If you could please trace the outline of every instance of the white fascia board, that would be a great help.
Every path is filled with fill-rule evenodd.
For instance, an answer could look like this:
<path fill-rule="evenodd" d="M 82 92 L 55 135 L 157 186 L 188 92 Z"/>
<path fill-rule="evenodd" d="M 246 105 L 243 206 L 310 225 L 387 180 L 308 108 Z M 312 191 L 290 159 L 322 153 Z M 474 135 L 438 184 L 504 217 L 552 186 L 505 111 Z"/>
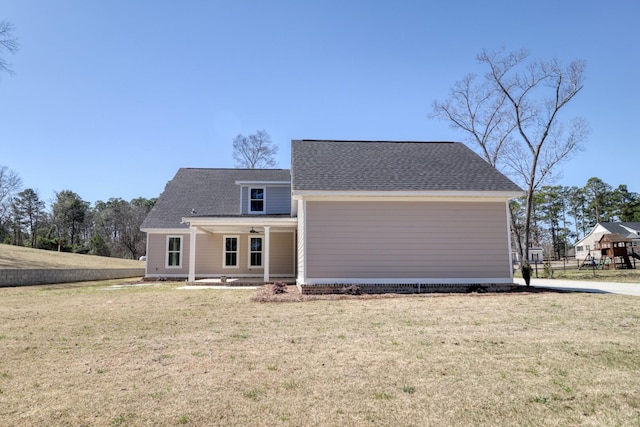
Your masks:
<path fill-rule="evenodd" d="M 595 235 L 597 230 L 600 228 L 602 229 L 601 233 L 606 234 L 606 233 L 610 233 L 607 229 L 600 225 L 600 223 L 597 223 L 583 238 L 575 243 L 573 247 L 578 246 L 584 242 L 593 235 Z"/>
<path fill-rule="evenodd" d="M 279 218 L 265 218 L 254 216 L 250 217 L 240 217 L 236 218 L 222 217 L 183 217 L 181 221 L 188 224 L 191 226 L 277 226 L 289 226 L 293 227 L 297 226 L 297 218 L 293 217 Z"/>
<path fill-rule="evenodd" d="M 630 233 L 634 234 L 639 235 L 640 231 L 640 229 L 634 228 L 621 224 L 619 224 L 621 227 L 625 229 Z"/>
<path fill-rule="evenodd" d="M 184 227 L 186 228 L 141 228 L 141 231 L 146 233 L 149 234 L 186 234 L 190 233 L 189 228 Z"/>
<path fill-rule="evenodd" d="M 235 181 L 236 186 L 237 185 L 244 186 L 290 186 L 292 182 L 288 181 Z"/>
<path fill-rule="evenodd" d="M 503 278 L 484 278 L 480 279 L 468 278 L 449 278 L 445 279 L 429 278 L 406 278 L 402 279 L 394 278 L 306 278 L 303 283 L 305 285 L 320 285 L 343 284 L 388 284 L 392 285 L 397 284 L 444 284 L 457 285 L 480 284 L 514 284 L 511 278 L 501 277 Z"/>
<path fill-rule="evenodd" d="M 504 201 L 522 196 L 525 192 L 509 191 L 338 191 L 306 191 L 293 191 L 293 199 L 298 200 L 322 201 L 320 200 L 333 201 L 347 200 L 378 201 L 392 200 L 399 201 Z"/>

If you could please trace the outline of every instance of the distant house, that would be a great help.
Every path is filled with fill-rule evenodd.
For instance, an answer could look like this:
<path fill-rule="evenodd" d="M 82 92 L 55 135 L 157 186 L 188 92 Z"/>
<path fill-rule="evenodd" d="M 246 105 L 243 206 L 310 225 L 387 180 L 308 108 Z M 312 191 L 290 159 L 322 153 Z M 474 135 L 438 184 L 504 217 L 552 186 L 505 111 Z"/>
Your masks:
<path fill-rule="evenodd" d="M 292 170 L 180 169 L 141 226 L 148 236 L 146 276 L 184 278 L 191 282 L 201 278 L 234 277 L 256 277 L 266 282 L 279 278 L 294 278 L 303 291 L 331 290 L 333 286 L 356 284 L 362 286 L 391 288 L 418 285 L 428 287 L 512 283 L 508 200 L 522 194 L 521 189 L 460 142 L 418 142 L 294 140 L 292 144 Z"/>
<path fill-rule="evenodd" d="M 542 247 L 534 245 L 533 243 L 529 243 L 528 259 L 530 264 L 542 264 L 544 261 L 544 252 Z M 512 250 L 512 258 L 514 263 L 520 263 L 520 253 L 516 250 Z"/>
<path fill-rule="evenodd" d="M 617 234 L 625 238 L 630 239 L 630 250 L 638 253 L 638 245 L 640 241 L 640 222 L 603 222 L 595 225 L 591 231 L 582 239 L 575 243 L 575 255 L 578 262 L 583 262 L 591 257 L 597 259 L 601 259 L 601 251 L 596 248 L 596 243 L 599 242 L 603 235 L 610 234 Z"/>

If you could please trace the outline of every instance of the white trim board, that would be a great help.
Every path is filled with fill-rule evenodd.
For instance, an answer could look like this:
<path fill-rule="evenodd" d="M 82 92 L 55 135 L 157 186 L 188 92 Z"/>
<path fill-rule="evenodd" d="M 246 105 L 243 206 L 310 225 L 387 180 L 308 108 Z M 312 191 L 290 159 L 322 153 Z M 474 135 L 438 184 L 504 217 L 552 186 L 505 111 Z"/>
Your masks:
<path fill-rule="evenodd" d="M 355 284 L 372 285 L 377 284 L 382 285 L 387 284 L 391 285 L 400 284 L 446 284 L 457 285 L 480 284 L 512 284 L 514 279 L 506 278 L 429 278 L 342 278 L 306 278 L 303 285 L 321 285 L 344 284 Z"/>

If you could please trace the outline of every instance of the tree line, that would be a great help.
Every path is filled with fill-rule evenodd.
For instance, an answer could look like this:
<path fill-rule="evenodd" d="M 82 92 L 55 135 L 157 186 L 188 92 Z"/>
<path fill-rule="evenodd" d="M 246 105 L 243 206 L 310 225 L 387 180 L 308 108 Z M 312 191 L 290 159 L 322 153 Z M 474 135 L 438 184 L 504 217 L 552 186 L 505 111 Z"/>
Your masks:
<path fill-rule="evenodd" d="M 546 185 L 534 192 L 533 199 L 532 221 L 530 229 L 532 245 L 543 247 L 546 253 L 556 259 L 560 259 L 566 256 L 575 243 L 586 235 L 596 223 L 609 221 L 640 222 L 640 194 L 629 191 L 627 185 L 621 184 L 615 188 L 596 177 L 591 177 L 583 187 L 555 185 Z M 524 243 L 524 222 L 526 201 L 522 198 L 510 202 L 512 217 L 512 231 L 514 235 L 514 241 L 522 254 Z"/>
<path fill-rule="evenodd" d="M 141 197 L 127 201 L 120 198 L 111 198 L 106 201 L 99 201 L 92 205 L 70 190 L 64 190 L 56 193 L 55 199 L 49 207 L 34 188 L 22 189 L 22 181 L 17 173 L 4 166 L 0 166 L 0 242 L 34 248 L 91 254 L 95 255 L 137 259 L 146 252 L 146 236 L 140 229 L 140 225 L 156 202 L 156 198 L 148 199 Z"/>

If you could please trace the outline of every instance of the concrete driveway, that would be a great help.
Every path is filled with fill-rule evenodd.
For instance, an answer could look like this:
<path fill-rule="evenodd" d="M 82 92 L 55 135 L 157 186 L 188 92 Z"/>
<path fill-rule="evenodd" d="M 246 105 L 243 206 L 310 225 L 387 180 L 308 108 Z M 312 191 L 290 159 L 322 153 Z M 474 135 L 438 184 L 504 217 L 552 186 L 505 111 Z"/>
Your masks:
<path fill-rule="evenodd" d="M 627 283 L 605 282 L 580 281 L 551 279 L 541 279 L 531 278 L 531 286 L 557 289 L 570 291 L 596 293 L 608 293 L 621 294 L 635 296 L 640 296 L 640 283 Z M 525 285 L 524 279 L 515 278 L 514 282 L 521 285 Z"/>

